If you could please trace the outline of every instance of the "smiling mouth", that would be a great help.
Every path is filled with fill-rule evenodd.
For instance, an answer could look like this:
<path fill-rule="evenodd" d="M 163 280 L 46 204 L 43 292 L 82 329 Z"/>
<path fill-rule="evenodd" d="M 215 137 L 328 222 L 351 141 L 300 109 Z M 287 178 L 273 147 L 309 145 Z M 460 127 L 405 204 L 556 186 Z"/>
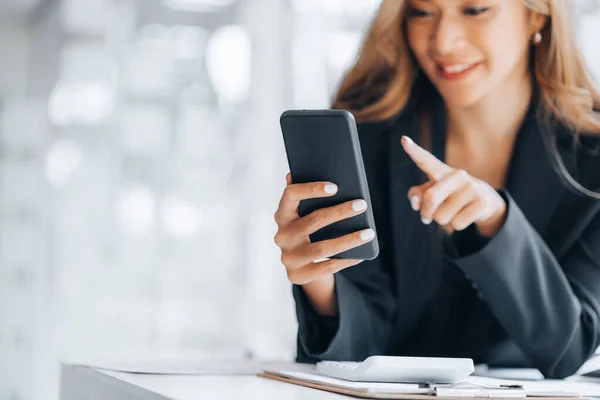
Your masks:
<path fill-rule="evenodd" d="M 466 76 L 470 72 L 476 68 L 481 62 L 476 62 L 474 63 L 468 63 L 447 65 L 437 64 L 437 68 L 440 75 L 445 78 L 450 79 L 457 79 Z"/>

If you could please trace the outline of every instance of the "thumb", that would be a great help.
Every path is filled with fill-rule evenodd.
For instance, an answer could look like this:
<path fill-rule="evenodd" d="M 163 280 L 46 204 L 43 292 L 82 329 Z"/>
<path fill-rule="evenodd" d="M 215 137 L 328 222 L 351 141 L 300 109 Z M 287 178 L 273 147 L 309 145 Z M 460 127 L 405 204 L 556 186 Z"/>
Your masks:
<path fill-rule="evenodd" d="M 431 180 L 421 185 L 413 186 L 408 192 L 408 198 L 410 202 L 412 208 L 416 211 L 420 210 L 422 202 L 424 192 L 435 184 L 435 182 Z"/>

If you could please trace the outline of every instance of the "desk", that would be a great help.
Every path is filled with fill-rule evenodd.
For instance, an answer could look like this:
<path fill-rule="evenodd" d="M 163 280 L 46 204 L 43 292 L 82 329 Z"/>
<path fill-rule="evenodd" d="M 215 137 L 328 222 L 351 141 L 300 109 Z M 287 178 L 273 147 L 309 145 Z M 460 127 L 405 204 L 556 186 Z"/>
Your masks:
<path fill-rule="evenodd" d="M 350 397 L 283 383 L 250 375 L 146 375 L 107 371 L 85 367 L 68 365 L 63 365 L 61 372 L 61 387 L 60 400 L 188 400 L 211 399 L 238 400 L 244 399 L 255 400 L 287 399 L 300 400 L 306 399 L 315 400 L 346 400 Z"/>

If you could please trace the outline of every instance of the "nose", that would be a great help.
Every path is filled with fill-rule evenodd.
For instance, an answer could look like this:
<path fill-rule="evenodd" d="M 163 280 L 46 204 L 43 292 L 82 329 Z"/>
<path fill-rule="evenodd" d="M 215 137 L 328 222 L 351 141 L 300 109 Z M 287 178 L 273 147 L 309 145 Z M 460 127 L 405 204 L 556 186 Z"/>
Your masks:
<path fill-rule="evenodd" d="M 439 19 L 437 26 L 433 33 L 431 38 L 432 46 L 436 54 L 441 55 L 451 54 L 458 48 L 464 45 L 465 37 L 464 28 L 456 16 L 450 15 L 442 15 Z"/>

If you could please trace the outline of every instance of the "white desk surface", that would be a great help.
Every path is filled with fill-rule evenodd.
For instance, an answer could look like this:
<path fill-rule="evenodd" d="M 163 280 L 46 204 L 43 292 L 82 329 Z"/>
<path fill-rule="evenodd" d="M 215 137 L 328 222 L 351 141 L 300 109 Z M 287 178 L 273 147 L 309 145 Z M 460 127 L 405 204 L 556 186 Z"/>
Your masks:
<path fill-rule="evenodd" d="M 87 367 L 64 365 L 62 369 L 60 400 L 79 400 L 83 398 L 90 400 L 110 399 L 115 400 L 194 400 L 205 399 L 244 400 L 296 399 L 327 400 L 346 399 L 350 397 L 327 392 L 284 383 L 249 375 L 155 375 L 135 374 L 94 369 Z"/>
<path fill-rule="evenodd" d="M 349 399 L 350 397 L 258 377 L 253 374 L 241 375 L 167 375 L 137 374 L 104 370 L 82 366 L 63 364 L 61 372 L 61 387 L 60 400 L 196 400 L 200 399 L 249 400 L 289 399 L 298 400 L 310 399 L 319 400 L 334 400 Z M 600 397 L 600 386 L 595 378 L 574 377 L 564 381 L 532 381 L 525 384 L 533 392 L 563 391 L 580 393 L 586 396 Z M 299 365 L 290 365 L 291 369 L 304 367 Z M 257 371 L 265 367 L 261 365 L 256 367 Z"/>

